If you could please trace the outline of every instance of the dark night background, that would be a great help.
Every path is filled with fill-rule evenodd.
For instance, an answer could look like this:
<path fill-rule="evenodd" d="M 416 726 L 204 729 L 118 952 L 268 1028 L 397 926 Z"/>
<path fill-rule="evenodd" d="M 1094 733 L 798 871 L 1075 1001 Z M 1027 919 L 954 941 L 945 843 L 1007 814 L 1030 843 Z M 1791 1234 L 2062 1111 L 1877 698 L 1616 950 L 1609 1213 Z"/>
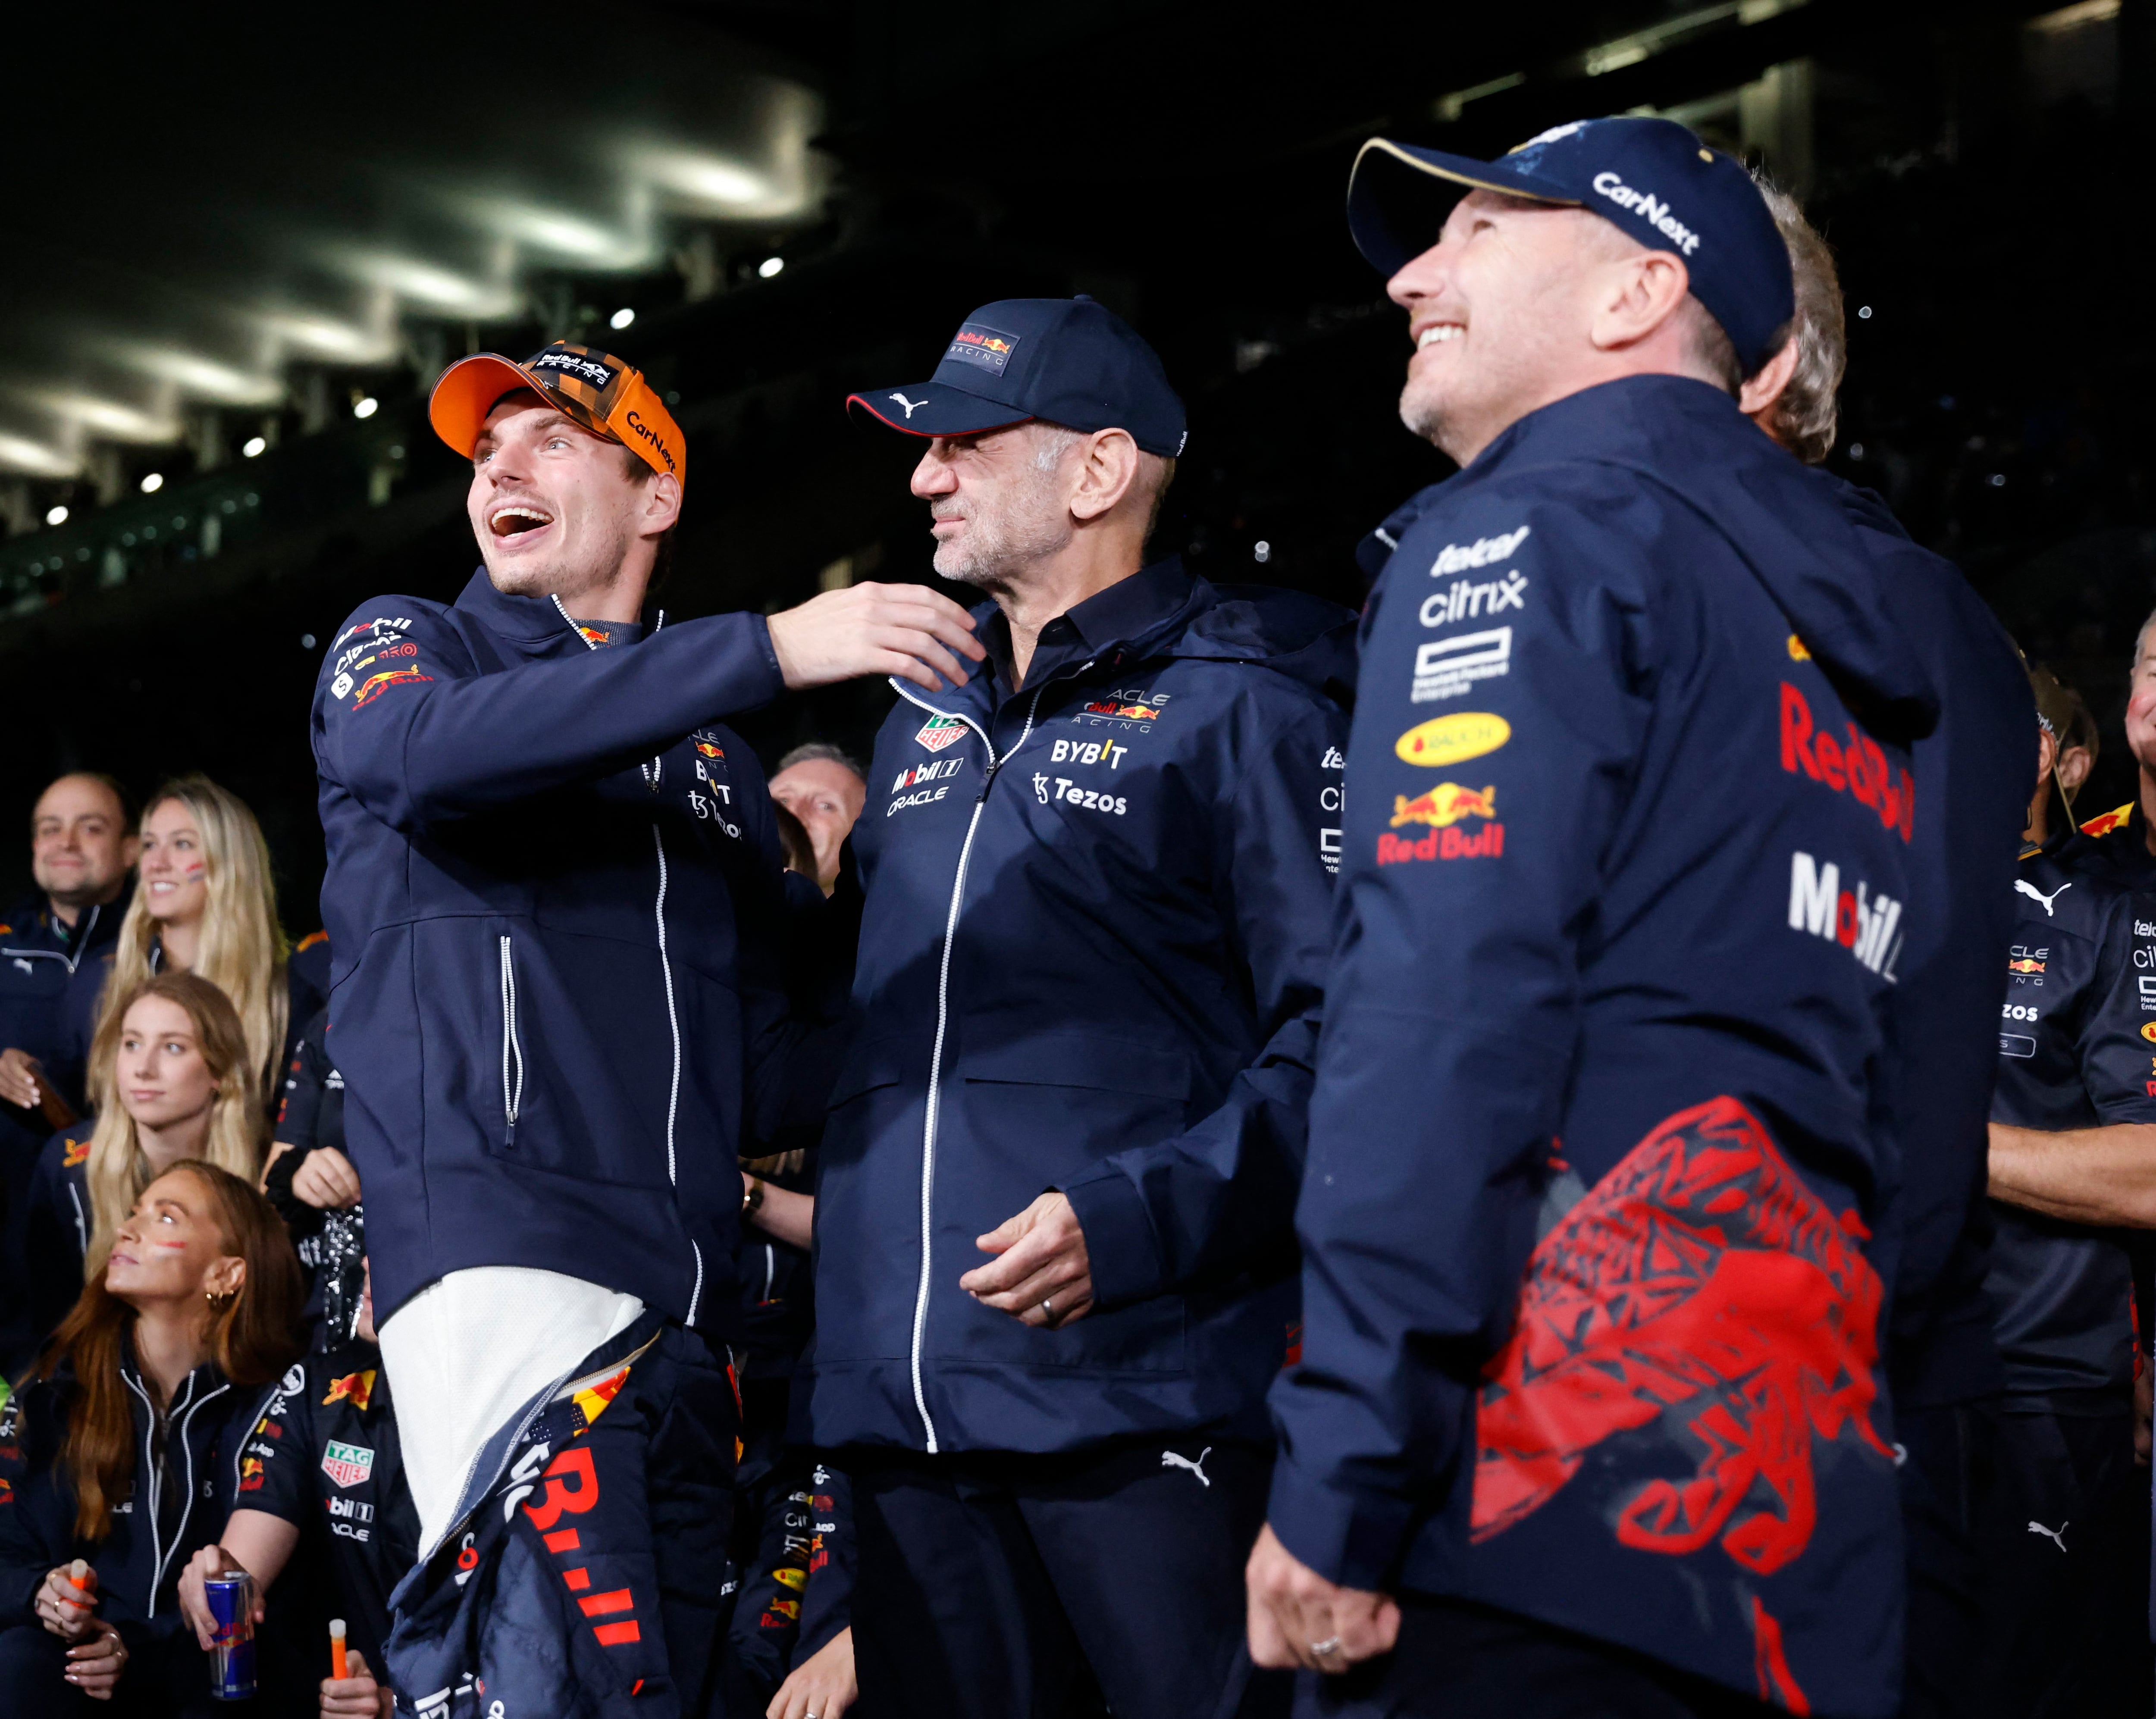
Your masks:
<path fill-rule="evenodd" d="M 604 8 L 377 8 L 295 35 L 290 15 L 232 8 L 114 30 L 90 16 L 26 25 L 8 172 L 13 242 L 0 290 L 11 355 L 0 371 L 0 827 L 23 832 L 37 791 L 64 767 L 108 769 L 138 790 L 199 767 L 252 803 L 271 842 L 288 930 L 312 930 L 321 860 L 305 716 L 320 656 L 346 613 L 372 594 L 453 598 L 476 562 L 461 508 L 465 470 L 424 426 L 424 393 L 443 363 L 475 345 L 519 355 L 563 334 L 621 352 L 677 400 L 695 477 L 665 605 L 674 616 L 786 605 L 847 579 L 928 577 L 924 510 L 906 491 L 915 449 L 840 409 L 848 391 L 924 378 L 967 310 L 994 297 L 1090 291 L 1137 323 L 1187 398 L 1192 432 L 1158 540 L 1217 580 L 1280 582 L 1359 602 L 1353 544 L 1403 497 L 1450 469 L 1397 423 L 1404 327 L 1346 238 L 1341 198 L 1356 147 L 1373 132 L 1491 155 L 1558 121 L 1624 110 L 1667 112 L 1771 167 L 1837 249 L 1852 319 L 1838 468 L 1882 491 L 1918 538 L 1955 558 L 2029 649 L 2089 697 L 2107 747 L 2082 816 L 2133 791 L 2118 721 L 2133 633 L 2156 598 L 2156 514 L 2141 408 L 2152 377 L 2143 203 L 2156 67 L 2156 0 L 2072 5 L 1795 3 L 1252 8 L 1106 1 L 1093 7 L 685 2 Z M 739 724 L 767 759 L 812 734 L 863 749 L 891 695 L 878 684 L 790 700 Z M 728 200 L 694 174 L 711 162 L 749 162 L 778 191 Z M 27 840 L 0 843 L 6 895 L 27 887 Z"/>

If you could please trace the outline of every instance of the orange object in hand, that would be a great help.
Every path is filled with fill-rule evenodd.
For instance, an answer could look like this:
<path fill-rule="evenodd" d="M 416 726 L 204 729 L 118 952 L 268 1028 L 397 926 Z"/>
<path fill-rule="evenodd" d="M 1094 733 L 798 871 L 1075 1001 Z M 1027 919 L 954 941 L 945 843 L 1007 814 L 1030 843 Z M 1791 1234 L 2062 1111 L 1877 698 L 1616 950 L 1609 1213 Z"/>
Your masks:
<path fill-rule="evenodd" d="M 331 1642 L 332 1677 L 341 1681 L 348 1677 L 346 1620 L 336 1619 L 331 1620 L 329 1625 Z"/>
<path fill-rule="evenodd" d="M 90 1568 L 85 1560 L 78 1557 L 71 1562 L 67 1572 L 68 1581 L 79 1592 L 87 1592 L 90 1584 Z"/>

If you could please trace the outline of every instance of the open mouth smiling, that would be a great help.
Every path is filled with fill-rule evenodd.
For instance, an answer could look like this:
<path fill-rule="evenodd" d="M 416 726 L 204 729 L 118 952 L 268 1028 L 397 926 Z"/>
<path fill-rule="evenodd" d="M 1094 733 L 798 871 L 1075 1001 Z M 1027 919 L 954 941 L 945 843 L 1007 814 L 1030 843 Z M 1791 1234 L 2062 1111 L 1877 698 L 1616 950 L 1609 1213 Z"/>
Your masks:
<path fill-rule="evenodd" d="M 542 529 L 555 522 L 552 515 L 531 504 L 511 503 L 497 506 L 489 516 L 489 528 L 497 540 L 516 538 Z"/>

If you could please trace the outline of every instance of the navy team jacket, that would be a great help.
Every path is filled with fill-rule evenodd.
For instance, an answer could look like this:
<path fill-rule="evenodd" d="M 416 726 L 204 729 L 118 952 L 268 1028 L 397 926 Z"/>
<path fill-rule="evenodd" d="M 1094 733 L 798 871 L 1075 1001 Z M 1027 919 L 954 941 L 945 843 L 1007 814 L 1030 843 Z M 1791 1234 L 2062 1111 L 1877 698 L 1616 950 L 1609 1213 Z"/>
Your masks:
<path fill-rule="evenodd" d="M 259 1393 L 235 1390 L 211 1362 L 195 1368 L 176 1390 L 161 1431 L 130 1345 L 123 1348 L 121 1371 L 132 1411 L 136 1465 L 127 1495 L 112 1509 L 110 1532 L 94 1547 L 78 1541 L 73 1530 L 77 1498 L 62 1455 L 77 1385 L 71 1362 L 63 1362 L 50 1379 L 29 1381 L 0 1410 L 0 1629 L 36 1625 L 33 1607 L 49 1570 L 80 1556 L 97 1571 L 98 1616 L 116 1626 L 131 1649 L 184 1629 L 177 1599 L 177 1580 L 196 1550 L 215 1541 L 227 1518 L 231 1455 L 249 1424 L 244 1417 Z"/>
<path fill-rule="evenodd" d="M 1999 1078 L 1991 1116 L 2001 1123 L 2051 1131 L 2156 1122 L 2156 1046 L 2143 1028 L 2156 1028 L 2156 995 L 2143 990 L 2143 976 L 2156 971 L 2156 899 L 2070 863 L 2079 844 L 2071 833 L 2024 857 L 2010 897 L 2017 911 L 1998 1034 Z M 2123 1234 L 2071 1223 L 2000 1202 L 1989 1283 L 2009 1393 L 2020 1406 L 2047 1406 L 2056 1412 L 2124 1414 L 2130 1410 L 2134 1350 L 2132 1261 Z"/>
<path fill-rule="evenodd" d="M 1912 832 L 1922 793 L 1903 744 L 1936 721 L 1936 695 L 1882 603 L 1871 557 L 1835 500 L 1708 385 L 1654 376 L 1587 389 L 1528 415 L 1386 528 L 1397 543 L 1366 610 L 1334 952 L 1298 1227 L 1305 1247 L 1303 1355 L 1272 1393 L 1281 1444 L 1269 1518 L 1290 1552 L 1335 1582 L 1460 1595 L 1620 1645 L 1796 1710 L 1885 1716 L 1900 1699 L 1902 1549 L 1881 1347 L 1884 1285 L 1869 1253 L 1899 1179 L 1881 1066 L 1907 926 L 1937 907 L 1911 895 Z"/>
<path fill-rule="evenodd" d="M 783 684 L 761 617 L 732 614 L 669 625 L 626 648 L 599 649 L 553 601 L 500 594 L 480 572 L 452 607 L 407 597 L 379 598 L 357 611 L 324 657 L 311 716 L 328 863 L 321 902 L 334 957 L 330 1050 L 345 1078 L 347 1149 L 363 1183 L 377 1318 L 446 1272 L 490 1265 L 549 1269 L 629 1294 L 679 1320 L 731 1306 L 745 1083 L 787 1031 L 774 943 L 781 913 L 775 829 L 758 762 L 719 719 L 768 700 Z"/>
<path fill-rule="evenodd" d="M 2005 993 L 2005 952 L 2013 935 L 2015 874 L 2033 775 L 2035 713 L 2027 677 L 2011 639 L 1955 565 L 1911 541 L 1880 497 L 1815 470 L 1811 475 L 1837 498 L 1878 566 L 1878 594 L 1936 687 L 1953 689 L 1933 731 L 1916 743 L 1912 763 L 1919 783 L 1911 855 L 1920 873 L 1912 899 L 1928 895 L 1936 911 L 1907 921 L 1889 1065 L 1902 1173 L 1889 1321 L 1888 1363 L 1895 1404 L 1902 1410 L 1979 1400 L 2003 1387 L 1986 1284 L 1994 1226 L 1988 1189 L 1988 1117 L 1996 1069 L 1991 1024 Z"/>
<path fill-rule="evenodd" d="M 852 835 L 867 896 L 854 992 L 858 1034 L 825 1131 L 816 1225 L 815 1442 L 952 1450 L 1060 1451 L 1120 1435 L 1220 1424 L 1263 1437 L 1265 1385 L 1281 1364 L 1296 1315 L 1292 1230 L 1328 932 L 1354 623 L 1346 610 L 1284 590 L 1216 588 L 1169 560 L 1143 569 L 1048 623 L 1021 690 L 999 670 L 939 695 L 905 688 L 876 744 L 868 804 Z M 1098 1306 L 1061 1329 L 1034 1329 L 973 1301 L 958 1279 L 988 1260 L 975 1241 L 1052 1188 L 1068 1194 L 1086 1235 Z M 998 655 L 1002 618 L 984 607 L 983 639 Z"/>

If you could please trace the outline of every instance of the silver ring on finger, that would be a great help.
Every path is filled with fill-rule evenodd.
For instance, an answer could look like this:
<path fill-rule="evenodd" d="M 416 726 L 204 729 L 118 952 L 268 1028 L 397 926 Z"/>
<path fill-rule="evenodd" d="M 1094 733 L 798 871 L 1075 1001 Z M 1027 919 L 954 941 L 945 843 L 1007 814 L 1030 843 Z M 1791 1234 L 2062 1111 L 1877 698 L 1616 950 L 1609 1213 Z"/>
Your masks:
<path fill-rule="evenodd" d="M 1043 1299 L 1040 1306 L 1045 1316 L 1052 1321 L 1055 1316 L 1055 1311 L 1052 1305 L 1052 1298 Z"/>
<path fill-rule="evenodd" d="M 1342 1638 L 1336 1634 L 1322 1641 L 1310 1644 L 1309 1650 L 1314 1657 L 1325 1658 L 1339 1651 L 1342 1646 Z"/>

